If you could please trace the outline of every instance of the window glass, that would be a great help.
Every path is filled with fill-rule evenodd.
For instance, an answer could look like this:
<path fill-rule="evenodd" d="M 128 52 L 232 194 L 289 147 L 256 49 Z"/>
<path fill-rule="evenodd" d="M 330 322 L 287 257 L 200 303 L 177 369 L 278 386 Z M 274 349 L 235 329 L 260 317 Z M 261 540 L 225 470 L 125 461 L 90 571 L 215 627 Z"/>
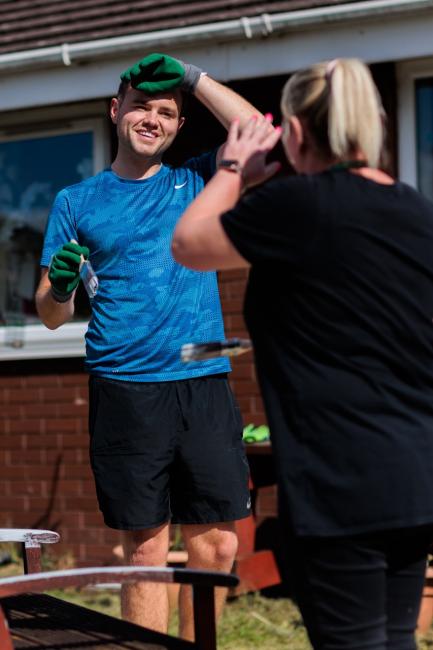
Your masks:
<path fill-rule="evenodd" d="M 421 192 L 430 199 L 433 200 L 433 78 L 417 80 L 416 85 L 416 113 L 417 135 L 417 169 L 418 187 Z"/>
<path fill-rule="evenodd" d="M 8 325 L 20 320 L 20 324 L 38 322 L 33 296 L 40 278 L 40 258 L 46 221 L 56 193 L 65 186 L 81 181 L 94 173 L 93 148 L 94 133 L 90 130 L 28 137 L 0 141 L 0 325 Z M 82 294 L 77 299 L 75 318 L 80 320 L 88 318 L 89 303 Z"/>

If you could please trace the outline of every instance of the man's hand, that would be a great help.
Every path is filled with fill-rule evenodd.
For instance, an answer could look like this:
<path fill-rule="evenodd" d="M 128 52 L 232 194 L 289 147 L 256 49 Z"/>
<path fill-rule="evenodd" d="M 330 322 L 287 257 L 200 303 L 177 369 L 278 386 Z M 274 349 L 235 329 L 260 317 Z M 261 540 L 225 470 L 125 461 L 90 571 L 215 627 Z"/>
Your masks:
<path fill-rule="evenodd" d="M 52 259 L 48 272 L 48 276 L 51 283 L 51 291 L 54 298 L 57 302 L 67 302 L 78 285 L 80 278 L 79 270 L 82 258 L 88 259 L 89 255 L 89 248 L 80 246 L 73 242 L 68 242 L 61 247 L 55 254 Z"/>
<path fill-rule="evenodd" d="M 130 83 L 133 88 L 140 90 L 150 95 L 178 88 L 186 92 L 193 93 L 202 74 L 206 74 L 199 68 L 164 54 L 156 53 L 152 53 L 142 59 L 126 70 L 121 75 L 121 79 Z"/>

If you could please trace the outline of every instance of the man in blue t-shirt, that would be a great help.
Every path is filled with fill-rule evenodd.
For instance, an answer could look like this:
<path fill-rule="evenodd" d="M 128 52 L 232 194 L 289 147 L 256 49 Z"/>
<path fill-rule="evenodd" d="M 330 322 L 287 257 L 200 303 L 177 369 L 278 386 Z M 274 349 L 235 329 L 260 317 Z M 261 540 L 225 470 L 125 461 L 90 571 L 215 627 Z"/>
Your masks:
<path fill-rule="evenodd" d="M 257 110 L 242 98 L 195 67 L 162 54 L 151 54 L 124 72 L 117 96 L 112 99 L 110 113 L 118 134 L 118 152 L 111 167 L 91 178 L 62 190 L 57 196 L 48 221 L 41 261 L 42 275 L 36 298 L 39 315 L 48 328 L 55 329 L 72 318 L 81 259 L 89 258 L 99 280 L 99 289 L 92 303 L 92 314 L 86 336 L 86 367 L 90 374 L 89 389 L 90 456 L 100 508 L 107 526 L 123 531 L 125 558 L 131 564 L 164 566 L 169 548 L 169 521 L 181 524 L 190 567 L 230 572 L 237 547 L 234 520 L 249 516 L 248 467 L 242 444 L 242 421 L 228 383 L 229 362 L 223 358 L 182 365 L 180 353 L 181 344 L 224 339 L 224 333 L 215 272 L 194 272 L 178 265 L 171 256 L 170 245 L 175 223 L 220 164 L 230 173 L 240 173 L 233 161 L 224 161 L 221 149 L 190 160 L 177 169 L 162 164 L 162 157 L 175 138 L 185 119 L 181 114 L 183 92 L 192 92 L 226 128 L 237 117 L 241 127 Z M 122 613 L 128 619 L 164 632 L 167 628 L 168 600 L 165 585 L 126 585 L 122 594 Z M 186 638 L 193 638 L 192 607 L 188 590 L 180 590 L 180 634 Z M 217 594 L 217 612 L 221 611 L 225 594 Z"/>

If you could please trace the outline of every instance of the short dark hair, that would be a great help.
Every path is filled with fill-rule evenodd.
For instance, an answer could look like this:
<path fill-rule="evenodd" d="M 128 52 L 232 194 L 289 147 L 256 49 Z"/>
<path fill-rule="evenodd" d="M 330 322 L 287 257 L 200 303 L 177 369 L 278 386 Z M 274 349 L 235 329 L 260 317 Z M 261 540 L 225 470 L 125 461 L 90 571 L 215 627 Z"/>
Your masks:
<path fill-rule="evenodd" d="M 128 89 L 130 85 L 130 82 L 126 80 L 121 80 L 117 92 L 117 97 L 120 103 L 124 100 Z M 181 104 L 179 117 L 184 117 L 186 112 L 186 108 L 188 104 L 188 94 L 184 92 L 181 92 Z"/>

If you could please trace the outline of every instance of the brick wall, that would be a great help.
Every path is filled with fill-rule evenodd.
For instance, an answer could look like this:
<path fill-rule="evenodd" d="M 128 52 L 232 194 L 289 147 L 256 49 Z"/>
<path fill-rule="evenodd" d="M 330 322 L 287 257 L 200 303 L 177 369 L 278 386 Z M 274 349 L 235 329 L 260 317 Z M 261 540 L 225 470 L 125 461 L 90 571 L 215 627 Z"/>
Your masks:
<path fill-rule="evenodd" d="M 62 542 L 55 547 L 56 555 L 73 557 L 75 564 L 101 564 L 101 558 L 108 559 L 118 539 L 118 533 L 105 528 L 97 507 L 92 476 L 89 467 L 87 452 L 88 441 L 87 428 L 87 377 L 84 373 L 82 359 L 44 360 L 25 362 L 3 363 L 0 367 L 0 488 L 2 495 L 0 527 L 29 527 L 53 529 L 60 532 Z"/>
<path fill-rule="evenodd" d="M 83 372 L 83 359 L 0 362 L 0 489 L 2 496 L 0 527 L 29 527 L 53 529 L 60 533 L 62 541 L 49 551 L 62 557 L 65 563 L 71 558 L 75 565 L 99 565 L 113 560 L 112 549 L 120 540 L 119 533 L 105 527 L 97 505 L 92 475 L 89 467 L 87 421 L 88 408 L 87 375 Z M 253 366 L 252 353 L 248 353 L 233 359 L 231 378 L 245 421 L 260 424 L 265 421 Z M 244 291 L 247 275 L 247 271 L 231 271 L 220 274 L 220 286 L 227 336 L 247 336 L 241 313 Z"/>
<path fill-rule="evenodd" d="M 266 423 L 266 419 L 255 372 L 252 352 L 232 358 L 232 372 L 230 376 L 231 384 L 240 406 L 244 419 L 245 424 L 252 423 L 257 425 Z M 248 335 L 242 314 L 243 306 L 243 301 L 248 273 L 247 269 L 226 271 L 219 274 L 219 282 L 222 308 L 224 316 L 225 328 L 227 337 L 237 336 L 246 339 Z"/>

